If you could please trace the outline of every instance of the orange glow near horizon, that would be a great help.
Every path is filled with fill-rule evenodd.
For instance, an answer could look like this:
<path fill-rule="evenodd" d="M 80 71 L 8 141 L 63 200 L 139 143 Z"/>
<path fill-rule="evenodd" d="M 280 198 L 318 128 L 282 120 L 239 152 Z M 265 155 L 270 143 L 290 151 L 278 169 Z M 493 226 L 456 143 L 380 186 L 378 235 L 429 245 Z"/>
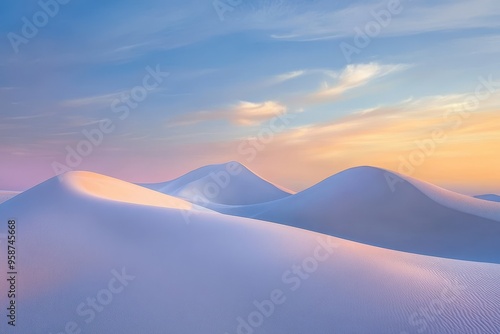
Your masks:
<path fill-rule="evenodd" d="M 456 118 L 444 119 L 439 112 L 438 118 L 430 113 L 420 111 L 402 116 L 383 112 L 373 115 L 350 117 L 331 124 L 298 129 L 280 135 L 259 154 L 256 162 L 248 164 L 270 179 L 294 190 L 301 190 L 314 184 L 331 175 L 352 167 L 367 165 L 383 168 L 420 179 L 449 189 L 477 195 L 488 192 L 496 193 L 500 192 L 500 118 L 497 111 L 477 112 L 464 119 Z M 263 161 L 273 161 L 268 165 Z"/>

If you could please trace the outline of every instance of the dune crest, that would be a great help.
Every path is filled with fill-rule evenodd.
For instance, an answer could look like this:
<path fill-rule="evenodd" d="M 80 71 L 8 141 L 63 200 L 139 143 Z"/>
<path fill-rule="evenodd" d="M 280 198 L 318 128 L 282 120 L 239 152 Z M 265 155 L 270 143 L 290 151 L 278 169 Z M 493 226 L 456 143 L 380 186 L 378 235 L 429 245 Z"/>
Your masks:
<path fill-rule="evenodd" d="M 70 172 L 59 176 L 59 180 L 64 184 L 81 193 L 91 196 L 109 200 L 127 203 L 153 206 L 169 208 L 185 210 L 189 210 L 194 207 L 191 203 L 175 197 L 167 195 L 114 178 L 90 172 Z"/>

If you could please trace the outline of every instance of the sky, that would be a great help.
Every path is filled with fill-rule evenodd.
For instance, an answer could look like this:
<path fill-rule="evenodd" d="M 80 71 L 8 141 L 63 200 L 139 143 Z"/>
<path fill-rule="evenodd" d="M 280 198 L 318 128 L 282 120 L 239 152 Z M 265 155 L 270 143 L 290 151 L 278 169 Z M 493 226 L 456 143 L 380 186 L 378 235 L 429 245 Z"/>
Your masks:
<path fill-rule="evenodd" d="M 347 168 L 366 165 L 384 168 L 468 194 L 500 193 L 500 65 L 500 3 L 496 0 L 411 0 L 367 1 L 297 0 L 148 0 L 144 1 L 46 0 L 4 1 L 0 5 L 0 190 L 24 190 L 67 170 L 88 170 L 135 182 L 158 182 L 168 180 L 201 166 L 237 160 L 274 183 L 299 191 Z"/>

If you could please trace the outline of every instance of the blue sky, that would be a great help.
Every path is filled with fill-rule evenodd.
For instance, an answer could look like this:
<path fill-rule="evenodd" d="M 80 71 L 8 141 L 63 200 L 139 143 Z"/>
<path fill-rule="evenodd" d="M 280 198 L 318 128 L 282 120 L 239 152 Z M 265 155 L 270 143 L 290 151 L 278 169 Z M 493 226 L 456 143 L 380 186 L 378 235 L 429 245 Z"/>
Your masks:
<path fill-rule="evenodd" d="M 477 88 L 481 77 L 499 81 L 500 4 L 494 0 L 415 1 L 311 1 L 258 0 L 226 1 L 72 1 L 58 5 L 58 11 L 29 38 L 23 36 L 23 17 L 32 23 L 37 14 L 54 1 L 4 1 L 0 6 L 0 149 L 0 189 L 24 189 L 55 175 L 54 162 L 72 169 L 91 170 L 137 182 L 163 181 L 204 164 L 238 160 L 278 183 L 300 190 L 340 170 L 358 165 L 375 165 L 398 171 L 400 155 L 413 151 L 415 140 L 426 140 L 430 124 L 436 124 L 436 113 L 461 102 Z M 458 190 L 471 191 L 500 191 L 500 176 L 492 172 L 500 164 L 489 148 L 500 142 L 491 125 L 498 125 L 498 95 L 495 90 L 474 112 L 473 122 L 466 122 L 411 175 Z M 148 75 L 148 68 L 170 73 L 123 121 L 112 110 L 113 101 L 122 99 Z M 85 137 L 82 130 L 90 131 L 107 118 L 113 122 L 113 131 L 73 168 L 65 162 L 68 146 L 75 148 Z M 285 113 L 293 115 L 293 121 L 273 136 L 273 140 L 254 156 L 244 156 L 238 148 L 248 138 L 257 136 L 274 116 Z M 380 133 L 377 139 L 368 143 L 336 129 L 347 125 L 357 128 L 355 134 Z M 356 32 L 378 27 L 363 47 L 356 46 Z M 387 24 L 377 23 L 375 13 L 386 12 L 395 7 Z M 399 119 L 401 123 L 391 124 L 390 131 L 401 128 L 396 136 L 387 137 L 386 119 Z M 341 47 L 348 44 L 359 50 L 346 59 Z M 458 163 L 480 151 L 474 165 Z M 13 33 L 24 39 L 24 43 L 12 46 Z M 458 165 L 462 166 L 452 173 L 438 171 Z M 490 179 L 475 178 L 476 173 L 486 174 Z M 221 16 L 214 4 L 227 9 Z M 477 146 L 478 138 L 489 145 Z"/>

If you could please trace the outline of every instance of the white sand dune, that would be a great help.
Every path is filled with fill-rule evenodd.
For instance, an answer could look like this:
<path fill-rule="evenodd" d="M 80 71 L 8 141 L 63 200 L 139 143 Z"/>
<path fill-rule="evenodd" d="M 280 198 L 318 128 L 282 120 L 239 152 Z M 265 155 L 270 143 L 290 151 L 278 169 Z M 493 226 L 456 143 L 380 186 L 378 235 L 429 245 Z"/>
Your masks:
<path fill-rule="evenodd" d="M 281 223 L 381 247 L 421 254 L 458 259 L 500 263 L 500 204 L 481 200 L 454 193 L 414 179 L 394 174 L 382 169 L 370 167 L 358 167 L 339 173 L 300 193 L 280 200 L 251 206 L 227 206 L 207 205 L 211 209 L 228 214 Z"/>
<path fill-rule="evenodd" d="M 194 203 L 202 205 L 207 205 L 211 203 L 226 205 L 248 205 L 266 202 L 290 196 L 291 192 L 281 187 L 275 185 L 263 179 L 238 162 L 229 162 L 229 163 L 205 166 L 195 170 L 174 180 L 162 183 L 154 184 L 142 184 L 142 186 L 167 194 L 186 199 Z"/>
<path fill-rule="evenodd" d="M 500 327 L 499 293 L 500 265 L 460 261 L 410 254 L 366 245 L 277 224 L 207 212 L 193 211 L 188 224 L 184 218 L 184 202 L 166 197 L 165 201 L 130 184 L 91 173 L 71 173 L 48 181 L 0 205 L 0 220 L 16 218 L 18 226 L 18 322 L 16 328 L 6 327 L 5 320 L 0 324 L 2 333 L 56 333 L 80 330 L 84 333 L 274 333 L 278 334 L 327 333 L 345 334 L 404 333 L 471 333 L 494 334 Z M 0 291 L 7 291 L 5 256 L 0 258 Z M 379 192 L 378 187 L 366 187 L 364 195 L 367 199 Z M 6 310 L 6 298 L 1 298 L 0 308 Z M 7 232 L 5 224 L 0 224 L 0 234 Z M 351 185 L 342 196 L 350 198 Z M 300 196 L 307 202 L 310 195 L 306 192 Z"/>
<path fill-rule="evenodd" d="M 500 204 L 484 201 L 480 199 L 453 192 L 449 190 L 409 177 L 398 175 L 404 180 L 416 187 L 427 196 L 438 203 L 449 208 L 481 217 L 494 220 L 500 222 Z"/>

